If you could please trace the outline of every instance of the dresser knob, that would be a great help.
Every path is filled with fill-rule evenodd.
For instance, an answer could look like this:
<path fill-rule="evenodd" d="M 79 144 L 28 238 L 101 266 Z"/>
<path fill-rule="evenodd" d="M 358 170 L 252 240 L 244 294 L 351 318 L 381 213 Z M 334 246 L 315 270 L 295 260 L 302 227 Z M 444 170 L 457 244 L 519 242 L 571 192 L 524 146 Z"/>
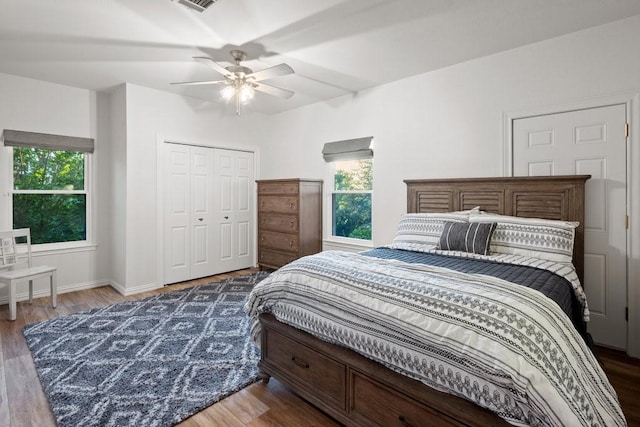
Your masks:
<path fill-rule="evenodd" d="M 290 247 L 293 247 L 294 243 L 294 242 L 292 239 L 290 242 Z"/>

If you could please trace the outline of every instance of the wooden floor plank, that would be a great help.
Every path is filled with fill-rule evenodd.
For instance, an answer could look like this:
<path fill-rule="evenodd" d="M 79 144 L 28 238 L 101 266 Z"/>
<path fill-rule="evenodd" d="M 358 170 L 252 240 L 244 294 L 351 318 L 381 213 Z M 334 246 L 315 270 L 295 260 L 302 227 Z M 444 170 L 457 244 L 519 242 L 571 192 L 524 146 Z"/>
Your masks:
<path fill-rule="evenodd" d="M 11 426 L 11 420 L 9 406 L 7 387 L 3 354 L 2 351 L 3 344 L 2 343 L 2 338 L 0 335 L 0 426 Z"/>
<path fill-rule="evenodd" d="M 8 311 L 6 304 L 0 307 L 0 426 L 20 427 L 24 426 L 55 427 L 55 421 L 43 392 L 22 332 L 23 325 L 55 317 L 153 295 L 220 280 L 257 271 L 252 269 L 171 285 L 158 290 L 125 297 L 110 287 L 101 287 L 60 295 L 58 309 L 51 308 L 49 297 L 36 299 L 30 304 L 25 301 L 18 303 L 16 322 L 7 321 Z M 204 410 L 181 423 L 180 427 L 240 426 L 261 427 L 311 426 L 338 427 L 338 423 L 288 390 L 273 378 L 268 384 L 258 382 Z M 598 349 L 609 378 L 618 395 L 629 425 L 640 427 L 640 360 L 630 358 L 620 352 L 606 349 Z"/>

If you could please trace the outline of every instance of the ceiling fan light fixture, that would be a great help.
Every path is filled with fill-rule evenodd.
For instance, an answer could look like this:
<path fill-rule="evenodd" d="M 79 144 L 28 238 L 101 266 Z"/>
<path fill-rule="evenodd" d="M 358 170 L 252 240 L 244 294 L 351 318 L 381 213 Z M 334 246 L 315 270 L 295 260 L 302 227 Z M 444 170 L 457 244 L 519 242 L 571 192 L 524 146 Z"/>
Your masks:
<path fill-rule="evenodd" d="M 226 85 L 221 89 L 220 94 L 225 101 L 230 101 L 236 93 L 236 90 L 234 86 L 230 85 Z"/>
<path fill-rule="evenodd" d="M 242 84 L 238 92 L 239 99 L 242 104 L 246 104 L 247 103 L 254 97 L 255 93 L 254 89 L 249 85 L 249 84 L 246 83 Z"/>

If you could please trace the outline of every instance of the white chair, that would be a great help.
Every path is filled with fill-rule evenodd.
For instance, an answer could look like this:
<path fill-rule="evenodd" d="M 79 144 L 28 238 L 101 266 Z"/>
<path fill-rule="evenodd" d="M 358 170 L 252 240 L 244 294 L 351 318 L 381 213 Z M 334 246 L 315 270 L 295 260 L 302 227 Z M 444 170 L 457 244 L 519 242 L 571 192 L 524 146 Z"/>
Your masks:
<path fill-rule="evenodd" d="M 57 272 L 55 267 L 45 266 L 32 267 L 30 229 L 26 228 L 7 231 L 0 231 L 0 285 L 8 285 L 9 289 L 9 320 L 16 320 L 16 284 L 20 282 L 29 281 L 29 301 L 31 304 L 33 297 L 33 280 L 44 277 L 50 277 L 51 300 L 52 306 L 56 308 L 57 276 Z"/>

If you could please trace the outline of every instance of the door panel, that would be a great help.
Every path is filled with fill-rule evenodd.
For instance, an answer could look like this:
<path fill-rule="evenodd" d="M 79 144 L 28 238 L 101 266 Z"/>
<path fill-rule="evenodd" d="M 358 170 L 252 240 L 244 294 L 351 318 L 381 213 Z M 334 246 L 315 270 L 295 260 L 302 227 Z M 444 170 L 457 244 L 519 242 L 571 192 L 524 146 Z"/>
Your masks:
<path fill-rule="evenodd" d="M 213 150 L 209 148 L 190 146 L 191 165 L 190 176 L 191 217 L 192 253 L 191 278 L 203 277 L 215 274 L 215 260 L 213 256 L 214 237 L 212 233 L 212 228 L 210 224 L 212 215 L 212 201 L 214 196 L 213 175 Z"/>
<path fill-rule="evenodd" d="M 191 242 L 188 231 L 190 218 L 188 214 L 189 208 L 189 200 L 188 196 L 189 186 L 189 158 L 188 147 L 172 144 L 164 144 L 165 154 L 165 198 L 164 214 L 165 220 L 164 245 L 164 283 L 171 283 L 190 279 L 190 246 Z"/>
<path fill-rule="evenodd" d="M 253 188 L 254 177 L 253 162 L 253 154 L 233 150 L 215 149 L 216 179 L 218 183 L 218 189 L 216 197 L 216 225 L 220 235 L 216 263 L 220 272 L 230 271 L 249 267 L 253 265 Z"/>
<path fill-rule="evenodd" d="M 513 149 L 514 175 L 545 175 L 588 174 L 592 177 L 586 182 L 585 217 L 585 279 L 583 284 L 591 313 L 588 329 L 597 343 L 626 350 L 627 326 L 624 315 L 626 304 L 626 229 L 625 225 L 626 207 L 626 138 L 624 130 L 626 119 L 626 108 L 623 104 L 519 119 L 513 121 L 514 145 Z"/>

